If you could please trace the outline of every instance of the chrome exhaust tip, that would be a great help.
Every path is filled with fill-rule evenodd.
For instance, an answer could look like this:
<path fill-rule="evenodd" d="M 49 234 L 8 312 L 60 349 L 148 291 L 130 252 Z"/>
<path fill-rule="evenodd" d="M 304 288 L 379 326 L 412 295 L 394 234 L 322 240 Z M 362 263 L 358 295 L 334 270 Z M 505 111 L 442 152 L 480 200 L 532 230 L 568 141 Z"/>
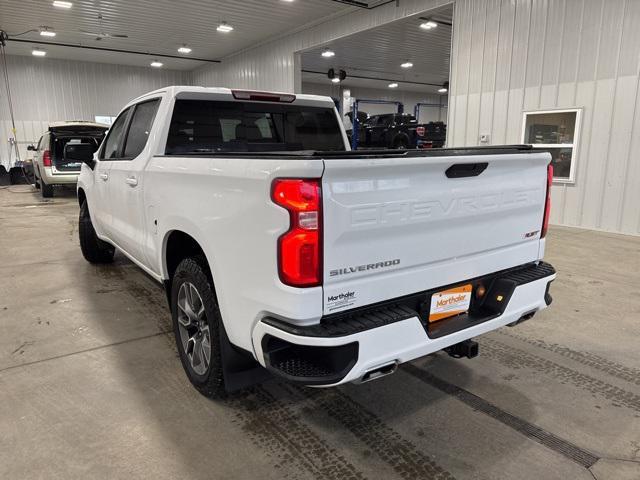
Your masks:
<path fill-rule="evenodd" d="M 397 369 L 399 362 L 395 361 L 369 370 L 360 378 L 360 383 L 363 383 L 377 379 L 393 374 Z"/>

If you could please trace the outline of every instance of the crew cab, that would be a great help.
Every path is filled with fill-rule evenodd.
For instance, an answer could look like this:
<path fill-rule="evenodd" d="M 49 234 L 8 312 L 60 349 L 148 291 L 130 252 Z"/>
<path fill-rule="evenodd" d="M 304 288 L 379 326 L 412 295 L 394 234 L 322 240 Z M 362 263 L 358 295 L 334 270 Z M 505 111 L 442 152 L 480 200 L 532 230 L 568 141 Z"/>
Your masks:
<path fill-rule="evenodd" d="M 427 148 L 439 148 L 443 146 L 446 138 L 446 128 L 443 122 L 431 122 L 424 124 L 418 123 L 414 116 L 409 114 L 398 113 L 396 114 L 383 114 L 370 116 L 365 120 L 358 123 L 358 135 L 357 144 L 358 148 L 377 148 L 400 149 Z M 351 129 L 347 135 L 353 135 Z"/>
<path fill-rule="evenodd" d="M 95 156 L 84 146 L 69 153 L 83 163 L 78 183 L 80 246 L 89 263 L 111 262 L 116 248 L 166 288 L 180 360 L 190 381 L 204 395 L 216 397 L 274 375 L 302 385 L 327 386 L 371 380 L 393 372 L 398 364 L 443 350 L 455 356 L 475 356 L 478 347 L 471 338 L 529 318 L 550 304 L 549 286 L 556 276 L 553 267 L 543 261 L 550 205 L 551 158 L 549 153 L 523 146 L 402 151 L 351 151 L 339 115 L 329 97 L 197 87 L 169 87 L 138 97 L 123 108 Z"/>
<path fill-rule="evenodd" d="M 66 153 L 68 149 L 74 149 L 77 144 L 87 143 L 93 151 L 97 150 L 109 126 L 85 121 L 64 121 L 62 122 L 52 122 L 41 136 L 36 146 L 30 145 L 26 148 L 34 153 L 32 162 L 36 188 L 40 190 L 43 197 L 52 197 L 54 193 L 53 187 L 57 185 L 75 185 L 80 171 L 81 163 L 68 159 Z"/>

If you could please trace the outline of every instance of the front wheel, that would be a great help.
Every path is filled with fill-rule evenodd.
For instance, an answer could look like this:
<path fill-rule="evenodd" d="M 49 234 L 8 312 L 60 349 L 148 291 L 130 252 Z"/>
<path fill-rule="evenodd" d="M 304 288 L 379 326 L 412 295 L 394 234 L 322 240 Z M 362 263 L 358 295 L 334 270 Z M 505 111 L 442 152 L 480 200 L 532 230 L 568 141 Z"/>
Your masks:
<path fill-rule="evenodd" d="M 208 271 L 206 260 L 201 255 L 182 260 L 176 270 L 172 281 L 171 298 L 172 320 L 177 347 L 183 367 L 189 379 L 196 389 L 206 397 L 219 398 L 225 394 L 220 343 L 220 334 L 221 316 Z"/>
<path fill-rule="evenodd" d="M 85 259 L 91 263 L 109 263 L 113 261 L 115 250 L 113 246 L 99 239 L 92 224 L 86 199 L 80 207 L 79 222 L 79 240 L 82 253 Z"/>

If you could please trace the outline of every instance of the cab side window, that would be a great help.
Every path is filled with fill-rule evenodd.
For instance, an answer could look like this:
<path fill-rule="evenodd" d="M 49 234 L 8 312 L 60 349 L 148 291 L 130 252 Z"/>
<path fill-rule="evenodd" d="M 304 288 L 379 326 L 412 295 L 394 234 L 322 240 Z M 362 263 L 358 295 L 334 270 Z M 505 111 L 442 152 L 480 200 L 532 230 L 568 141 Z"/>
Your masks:
<path fill-rule="evenodd" d="M 105 145 L 101 152 L 100 159 L 107 160 L 122 158 L 122 149 L 126 124 L 131 108 L 128 108 L 120 114 L 113 124 L 105 141 Z"/>
<path fill-rule="evenodd" d="M 133 113 L 126 139 L 124 151 L 124 158 L 129 159 L 137 157 L 142 151 L 146 145 L 159 103 L 160 99 L 155 99 L 137 104 Z"/>

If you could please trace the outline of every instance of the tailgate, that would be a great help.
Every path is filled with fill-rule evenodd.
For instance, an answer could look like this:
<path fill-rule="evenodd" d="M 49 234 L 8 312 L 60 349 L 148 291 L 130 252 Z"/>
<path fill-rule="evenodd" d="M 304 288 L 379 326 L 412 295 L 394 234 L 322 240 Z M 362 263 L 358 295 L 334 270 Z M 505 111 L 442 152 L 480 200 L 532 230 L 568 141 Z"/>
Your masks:
<path fill-rule="evenodd" d="M 365 156 L 346 155 L 342 158 L 326 158 L 322 181 L 324 232 L 324 302 L 325 314 L 369 304 L 457 282 L 534 261 L 539 258 L 539 244 L 546 194 L 547 168 L 551 158 L 547 152 L 514 150 L 493 152 L 444 150 L 401 157 L 389 155 Z M 488 164 L 477 176 L 447 177 L 446 170 L 462 172 L 471 164 Z"/>

